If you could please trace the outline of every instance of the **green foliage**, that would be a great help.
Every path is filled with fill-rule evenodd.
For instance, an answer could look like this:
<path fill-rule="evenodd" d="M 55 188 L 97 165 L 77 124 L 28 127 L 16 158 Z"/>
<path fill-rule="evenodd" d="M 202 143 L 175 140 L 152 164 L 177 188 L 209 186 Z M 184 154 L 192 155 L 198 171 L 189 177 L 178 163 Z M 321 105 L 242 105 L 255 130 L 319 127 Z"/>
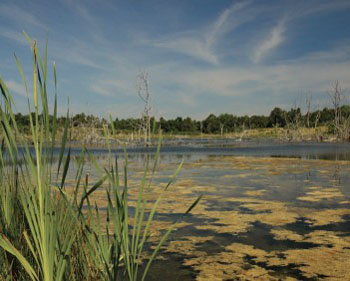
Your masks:
<path fill-rule="evenodd" d="M 154 121 L 157 128 L 161 128 L 164 133 L 175 133 L 197 134 L 201 133 L 214 134 L 220 134 L 222 128 L 225 133 L 229 133 L 239 131 L 243 129 L 251 129 L 279 127 L 284 127 L 295 118 L 299 114 L 302 125 L 306 125 L 306 113 L 303 115 L 300 108 L 292 108 L 288 112 L 276 106 L 268 116 L 261 115 L 243 116 L 236 116 L 232 114 L 225 113 L 218 116 L 211 114 L 202 121 L 195 120 L 188 117 L 184 118 L 180 117 L 173 119 L 166 119 L 162 117 L 157 121 L 152 116 L 151 125 Z M 77 128 L 84 127 L 101 129 L 107 125 L 107 121 L 98 117 L 91 115 L 85 115 L 85 113 L 78 113 L 70 118 L 71 126 Z M 117 133 L 123 133 L 137 132 L 140 130 L 141 118 L 133 118 L 121 119 L 117 118 L 112 122 Z M 321 125 L 329 125 L 334 119 L 334 109 L 325 108 L 322 110 L 317 110 L 310 113 L 310 126 Z M 21 133 L 30 134 L 30 115 L 25 115 L 18 113 L 14 115 Z M 62 116 L 56 118 L 57 128 L 62 130 L 66 121 L 67 116 Z M 350 106 L 345 105 L 340 108 L 343 117 L 347 119 L 350 115 Z M 49 115 L 48 119 L 52 120 L 53 116 Z M 31 113 L 33 119 L 35 113 Z M 39 120 L 43 117 L 39 114 Z"/>
<path fill-rule="evenodd" d="M 80 280 L 144 280 L 157 253 L 175 226 L 176 222 L 166 231 L 148 260 L 142 261 L 144 257 L 144 247 L 149 237 L 153 218 L 159 203 L 174 180 L 181 167 L 181 164 L 152 207 L 150 213 L 146 215 L 146 209 L 149 204 L 146 194 L 150 190 L 153 176 L 157 168 L 160 148 L 159 144 L 152 168 L 149 157 L 145 164 L 144 176 L 138 188 L 138 198 L 134 216 L 129 213 L 128 159 L 125 151 L 123 171 L 119 172 L 118 161 L 109 153 L 107 165 L 101 166 L 89 151 L 84 148 L 76 162 L 77 167 L 74 186 L 71 193 L 66 190 L 66 181 L 71 159 L 69 144 L 71 121 L 68 117 L 57 118 L 57 97 L 55 101 L 53 115 L 49 114 L 47 84 L 47 45 L 42 59 L 34 41 L 25 35 L 33 50 L 33 106 L 28 102 L 29 115 L 25 116 L 13 112 L 14 104 L 11 94 L 1 78 L 0 83 L 1 100 L 0 107 L 0 130 L 1 139 L 0 168 L 0 280 L 12 281 L 25 280 L 41 281 Z M 105 214 L 96 206 L 91 205 L 90 199 L 94 192 L 101 189 L 105 191 L 107 206 Z M 89 160 L 94 166 L 101 177 L 94 183 L 89 183 L 88 177 L 83 179 L 84 165 Z M 57 164 L 53 154 L 59 125 L 63 130 L 60 153 Z M 113 125 L 107 126 L 104 120 L 98 126 L 103 127 L 105 138 L 110 148 L 109 139 L 115 131 Z M 28 144 L 22 132 L 23 127 L 30 131 L 33 143 L 33 150 Z M 73 122 L 89 122 L 89 117 L 82 114 L 74 118 Z M 17 58 L 17 64 L 26 86 L 26 81 L 20 64 Z M 198 203 L 199 197 L 188 209 L 184 216 Z M 56 93 L 56 68 L 54 64 L 53 72 Z"/>
<path fill-rule="evenodd" d="M 286 118 L 285 120 L 286 113 L 285 111 L 278 107 L 275 107 L 271 112 L 269 116 L 269 120 L 268 127 L 273 127 L 277 126 L 280 127 L 284 127 L 286 124 Z"/>

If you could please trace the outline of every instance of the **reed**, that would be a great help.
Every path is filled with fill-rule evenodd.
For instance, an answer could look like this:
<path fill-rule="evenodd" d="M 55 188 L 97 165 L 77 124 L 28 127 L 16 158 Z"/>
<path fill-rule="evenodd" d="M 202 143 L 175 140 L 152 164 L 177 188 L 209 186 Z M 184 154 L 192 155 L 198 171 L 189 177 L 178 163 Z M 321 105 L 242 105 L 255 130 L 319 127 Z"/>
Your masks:
<path fill-rule="evenodd" d="M 144 280 L 156 255 L 176 225 L 176 220 L 160 239 L 153 252 L 146 258 L 145 249 L 150 233 L 152 222 L 158 206 L 169 187 L 173 184 L 182 164 L 178 168 L 148 212 L 149 201 L 146 196 L 152 185 L 152 180 L 158 165 L 161 138 L 155 155 L 152 159 L 148 157 L 145 162 L 143 177 L 137 188 L 137 200 L 134 212 L 130 213 L 130 205 L 128 179 L 128 156 L 125 149 L 123 167 L 120 169 L 117 157 L 113 155 L 109 140 L 114 138 L 115 132 L 112 123 L 104 127 L 104 135 L 109 151 L 107 165 L 101 165 L 87 149 L 83 148 L 81 154 L 76 160 L 76 170 L 74 187 L 68 191 L 66 182 L 72 159 L 69 141 L 70 137 L 70 125 L 67 117 L 61 140 L 57 140 L 57 89 L 56 68 L 53 64 L 53 77 L 55 96 L 52 116 L 50 118 L 47 87 L 48 63 L 47 42 L 42 58 L 34 40 L 24 34 L 32 49 L 33 61 L 33 104 L 28 101 L 28 111 L 35 114 L 29 116 L 33 147 L 29 146 L 27 141 L 18 128 L 15 117 L 15 103 L 8 88 L 0 76 L 1 103 L 0 107 L 1 133 L 0 176 L 0 280 L 42 280 L 46 281 L 75 280 Z M 103 189 L 106 194 L 107 209 L 103 214 L 97 205 L 92 204 L 91 197 L 95 191 Z M 100 178 L 91 184 L 88 177 L 83 175 L 86 161 L 92 162 Z M 18 58 L 16 62 L 28 95 L 27 82 Z M 54 152 L 58 142 L 60 149 L 58 161 L 54 160 Z M 183 215 L 190 212 L 200 200 L 199 196 Z"/>

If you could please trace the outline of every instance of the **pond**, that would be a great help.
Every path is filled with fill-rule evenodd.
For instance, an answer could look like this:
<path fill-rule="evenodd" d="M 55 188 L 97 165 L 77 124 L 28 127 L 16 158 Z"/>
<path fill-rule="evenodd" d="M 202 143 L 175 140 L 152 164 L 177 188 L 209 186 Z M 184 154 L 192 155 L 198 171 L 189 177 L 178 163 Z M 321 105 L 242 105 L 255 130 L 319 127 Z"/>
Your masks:
<path fill-rule="evenodd" d="M 148 280 L 323 280 L 350 280 L 350 146 L 346 144 L 330 144 L 308 143 L 290 144 L 268 143 L 227 143 L 223 142 L 216 143 L 172 145 L 163 147 L 158 171 L 154 177 L 154 190 L 158 190 L 167 182 L 179 163 L 184 159 L 184 164 L 177 180 L 169 190 L 161 203 L 153 228 L 154 233 L 150 242 L 159 240 L 159 235 L 170 226 L 173 221 L 180 216 L 199 194 L 204 194 L 203 198 L 193 211 L 179 223 L 151 269 Z M 153 148 L 130 148 L 130 172 L 131 198 L 136 197 L 136 189 L 143 172 L 142 168 L 145 155 L 154 152 Z M 93 152 L 103 164 L 105 150 L 95 149 Z M 99 206 L 104 207 L 102 191 L 97 195 Z M 87 165 L 87 171 L 95 178 L 92 168 Z M 121 150 L 114 150 L 114 153 L 121 154 Z"/>

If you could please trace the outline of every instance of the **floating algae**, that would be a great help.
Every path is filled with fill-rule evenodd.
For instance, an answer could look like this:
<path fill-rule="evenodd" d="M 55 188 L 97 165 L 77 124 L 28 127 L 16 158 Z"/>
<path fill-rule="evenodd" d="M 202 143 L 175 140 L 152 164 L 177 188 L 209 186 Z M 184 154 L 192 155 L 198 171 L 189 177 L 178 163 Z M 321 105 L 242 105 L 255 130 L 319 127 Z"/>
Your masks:
<path fill-rule="evenodd" d="M 178 231 L 172 235 L 172 240 L 163 246 L 162 251 L 164 262 L 170 257 L 177 257 L 177 261 L 187 268 L 192 267 L 195 276 L 188 279 L 177 276 L 174 280 L 266 280 L 350 280 L 349 250 L 350 246 L 350 210 L 346 208 L 350 201 L 347 185 L 349 182 L 350 166 L 348 162 L 338 162 L 311 160 L 275 158 L 223 157 L 209 157 L 207 161 L 197 160 L 186 163 L 177 180 L 167 191 L 159 205 L 158 212 L 152 225 L 149 242 L 155 243 L 164 232 L 188 207 L 199 193 L 204 193 L 204 197 L 183 223 L 177 225 Z M 149 203 L 146 207 L 146 216 L 151 205 L 161 192 L 175 167 L 175 163 L 162 163 L 156 176 L 147 193 Z M 141 172 L 134 172 L 130 178 L 130 208 L 135 206 Z M 105 190 L 101 187 L 90 200 L 101 206 L 105 206 L 104 198 Z M 181 274 L 178 270 L 174 275 Z"/>
<path fill-rule="evenodd" d="M 274 236 L 274 239 L 279 240 L 290 240 L 299 242 L 304 240 L 304 237 L 301 235 L 292 231 L 288 230 L 281 228 L 283 229 L 272 229 L 271 232 Z"/>
<path fill-rule="evenodd" d="M 245 192 L 245 195 L 254 197 L 255 196 L 261 196 L 265 194 L 266 192 L 267 191 L 263 189 L 261 190 L 250 190 Z"/>
<path fill-rule="evenodd" d="M 199 272 L 196 278 L 197 281 L 208 280 L 230 280 L 234 277 L 237 280 L 272 280 L 269 275 L 267 270 L 261 267 L 253 265 L 254 266 L 244 267 L 245 261 L 245 257 L 249 255 L 265 255 L 265 252 L 243 244 L 233 244 L 225 248 L 225 252 L 220 252 L 219 254 L 210 256 L 211 255 L 204 255 L 194 258 L 186 260 L 184 265 L 189 265 Z"/>
<path fill-rule="evenodd" d="M 307 192 L 305 196 L 298 197 L 297 199 L 300 200 L 312 202 L 318 202 L 322 200 L 326 200 L 330 199 L 339 198 L 343 197 L 343 195 L 339 189 L 340 188 L 320 188 L 316 190 L 314 189 L 316 188 L 312 188 L 312 191 Z"/>
<path fill-rule="evenodd" d="M 318 226 L 325 225 L 333 223 L 343 222 L 344 220 L 344 216 L 350 214 L 350 210 L 348 209 L 327 209 L 325 210 L 311 210 L 306 214 L 305 215 L 306 221 L 314 226 Z"/>
<path fill-rule="evenodd" d="M 349 277 L 350 261 L 349 256 L 350 258 L 350 237 L 339 236 L 340 233 L 329 231 L 315 231 L 307 235 L 306 234 L 304 241 L 307 241 L 318 244 L 321 246 L 310 249 L 294 249 L 283 252 L 284 256 L 280 263 L 289 264 L 294 264 L 299 265 L 298 268 L 306 278 L 316 278 L 322 276 L 324 280 L 347 280 Z"/>

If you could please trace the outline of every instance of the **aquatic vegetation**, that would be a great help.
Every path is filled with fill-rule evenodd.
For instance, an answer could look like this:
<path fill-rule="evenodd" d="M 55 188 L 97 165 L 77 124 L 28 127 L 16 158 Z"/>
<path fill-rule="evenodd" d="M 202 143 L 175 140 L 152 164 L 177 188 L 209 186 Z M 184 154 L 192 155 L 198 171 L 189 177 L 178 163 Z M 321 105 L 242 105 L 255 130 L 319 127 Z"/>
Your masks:
<path fill-rule="evenodd" d="M 168 198 L 167 205 L 179 207 L 181 202 L 189 199 L 196 191 L 207 189 L 211 192 L 197 206 L 192 213 L 193 225 L 185 225 L 177 229 L 181 237 L 175 237 L 163 251 L 162 254 L 165 259 L 173 252 L 183 257 L 182 265 L 193 269 L 196 280 L 232 280 L 233 275 L 235 280 L 305 280 L 309 279 L 340 280 L 348 279 L 350 275 L 348 258 L 350 242 L 349 222 L 350 210 L 345 207 L 348 197 L 341 192 L 341 187 L 333 187 L 334 167 L 340 165 L 344 175 L 348 174 L 350 168 L 347 162 L 339 162 L 292 159 L 258 158 L 224 156 L 207 159 L 205 168 L 198 172 L 198 160 L 186 163 L 186 174 L 179 177 L 180 187 L 177 194 Z M 297 199 L 302 196 L 319 197 L 319 193 L 308 193 L 315 191 L 334 192 L 337 196 L 327 199 L 307 201 Z M 248 174 L 252 170 L 251 176 L 243 177 L 217 177 L 212 184 L 205 175 L 217 169 L 224 175 Z M 279 173 L 266 176 L 277 165 Z M 164 217 L 170 214 L 163 207 Z M 227 186 L 223 187 L 223 181 Z"/>
<path fill-rule="evenodd" d="M 128 158 L 127 152 L 124 153 L 122 169 L 116 156 L 112 155 L 110 148 L 110 140 L 115 132 L 113 124 L 104 126 L 104 138 L 109 151 L 106 161 L 98 162 L 88 149 L 82 148 L 80 156 L 75 158 L 75 171 L 74 180 L 67 180 L 70 170 L 72 158 L 69 143 L 70 135 L 69 112 L 66 118 L 60 146 L 58 162 L 54 159 L 54 149 L 57 145 L 57 97 L 56 66 L 53 67 L 55 98 L 52 116 L 49 112 L 47 81 L 48 72 L 47 65 L 47 43 L 43 58 L 40 54 L 36 42 L 26 35 L 33 52 L 33 106 L 28 100 L 28 110 L 34 114 L 29 114 L 33 148 L 29 146 L 26 137 L 19 131 L 14 112 L 15 104 L 11 95 L 3 80 L 0 79 L 1 102 L 0 106 L 1 134 L 0 171 L 0 280 L 42 280 L 46 281 L 75 280 L 144 280 L 155 257 L 170 234 L 186 215 L 197 205 L 201 196 L 187 205 L 185 211 L 172 222 L 164 224 L 152 251 L 146 251 L 152 241 L 151 227 L 159 205 L 181 169 L 181 163 L 173 174 L 161 188 L 155 197 L 150 200 L 148 196 L 158 164 L 160 149 L 160 144 L 153 159 L 147 156 L 143 169 L 143 175 L 135 189 L 130 189 Z M 91 179 L 85 168 L 86 161 L 95 170 L 96 180 Z M 19 60 L 15 58 L 28 95 L 27 83 Z M 135 196 L 133 207 L 129 199 L 131 195 Z M 105 203 L 98 205 L 94 203 Z"/>
<path fill-rule="evenodd" d="M 259 158 L 224 156 L 207 158 L 203 156 L 204 160 L 187 161 L 186 166 L 178 177 L 176 186 L 168 192 L 167 197 L 158 207 L 159 214 L 155 219 L 153 235 L 149 240 L 156 241 L 161 235 L 162 231 L 171 225 L 173 219 L 179 216 L 185 209 L 197 192 L 205 192 L 206 196 L 198 204 L 186 221 L 176 226 L 177 232 L 173 234 L 171 241 L 160 249 L 160 258 L 155 262 L 159 265 L 174 263 L 188 274 L 176 270 L 175 279 L 185 275 L 184 280 L 231 280 L 233 275 L 236 280 L 301 280 L 309 278 L 332 280 L 341 280 L 349 275 L 348 262 L 345 258 L 348 252 L 350 234 L 348 230 L 350 210 L 345 205 L 349 198 L 345 193 L 350 167 L 347 162 L 340 162 L 275 158 Z M 161 173 L 155 175 L 151 193 L 147 195 L 150 202 L 154 201 L 164 185 L 167 174 L 176 167 L 174 163 L 165 162 L 160 164 Z M 133 166 L 134 173 L 130 177 L 130 193 L 131 206 L 136 206 L 137 194 L 133 188 L 143 175 Z M 303 196 L 318 198 L 319 194 L 314 191 L 330 193 L 337 195 L 319 200 L 298 200 Z M 98 204 L 105 204 L 98 190 L 90 199 L 98 198 Z M 340 182 L 333 182 L 339 176 L 334 174 L 335 169 L 340 169 L 343 175 Z M 276 166 L 279 172 L 272 175 L 268 173 Z M 162 278 L 161 269 L 154 278 Z M 220 176 L 212 178 L 216 170 Z M 205 162 L 204 166 L 198 164 Z"/>
<path fill-rule="evenodd" d="M 343 195 L 338 188 L 327 188 L 313 187 L 309 189 L 312 191 L 307 192 L 305 196 L 298 197 L 297 199 L 300 200 L 312 202 L 318 202 L 322 200 L 325 200 L 335 198 L 343 197 Z"/>
<path fill-rule="evenodd" d="M 256 158 L 248 157 L 218 156 L 198 157 L 185 163 L 181 172 L 175 160 L 161 161 L 159 147 L 154 158 L 145 156 L 143 161 L 130 159 L 126 153 L 119 159 L 112 157 L 111 144 L 115 131 L 112 124 L 104 127 L 104 139 L 109 152 L 106 157 L 95 157 L 88 149 L 83 149 L 80 155 L 73 157 L 69 145 L 69 118 L 65 125 L 57 162 L 53 161 L 53 148 L 58 137 L 55 125 L 57 108 L 55 104 L 53 118 L 48 113 L 46 50 L 43 62 L 34 43 L 28 38 L 34 49 L 34 79 L 37 91 L 34 97 L 34 112 L 31 124 L 34 146 L 33 150 L 17 129 L 13 111 L 13 100 L 5 84 L 1 81 L 2 104 L 0 108 L 1 120 L 2 151 L 0 161 L 1 192 L 0 221 L 0 280 L 133 280 L 146 279 L 152 261 L 161 266 L 169 262 L 169 256 L 175 256 L 176 269 L 185 268 L 192 273 L 191 280 L 270 280 L 301 280 L 306 279 L 349 280 L 350 211 L 348 207 L 350 196 L 348 189 L 350 166 L 348 161 L 339 162 L 265 157 Z M 201 192 L 206 194 L 205 200 L 192 202 Z M 174 279 L 182 279 L 180 270 L 166 275 L 174 275 Z M 175 188 L 169 188 L 177 177 Z M 171 242 L 164 241 L 171 236 Z"/>

